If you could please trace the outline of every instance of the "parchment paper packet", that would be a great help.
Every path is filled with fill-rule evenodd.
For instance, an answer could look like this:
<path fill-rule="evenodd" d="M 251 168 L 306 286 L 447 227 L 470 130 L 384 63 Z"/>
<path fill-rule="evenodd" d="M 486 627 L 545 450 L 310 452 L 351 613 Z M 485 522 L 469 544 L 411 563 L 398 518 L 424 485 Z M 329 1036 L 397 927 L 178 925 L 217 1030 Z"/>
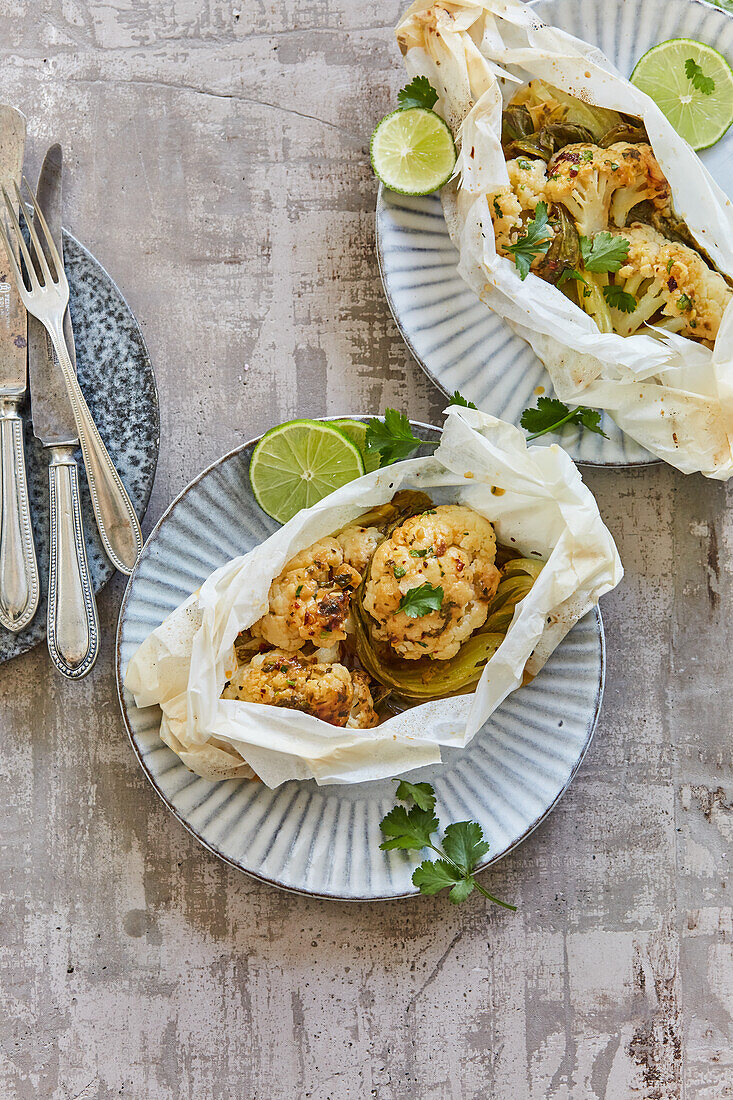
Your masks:
<path fill-rule="evenodd" d="M 220 567 L 143 642 L 128 666 L 125 683 L 140 708 L 159 704 L 164 712 L 160 735 L 191 769 L 211 780 L 255 773 L 271 788 L 291 779 L 315 778 L 320 784 L 360 782 L 399 774 L 440 760 L 440 745 L 465 746 L 507 695 L 521 684 L 525 669 L 534 676 L 574 623 L 596 604 L 600 596 L 617 585 L 624 573 L 612 538 L 601 519 L 595 501 L 569 456 L 558 446 L 527 447 L 522 431 L 489 415 L 450 406 L 439 447 L 432 457 L 412 459 L 375 471 L 339 489 L 310 509 L 304 510 L 252 551 Z M 390 500 L 397 489 L 423 489 L 438 503 L 461 503 L 471 507 L 494 523 L 498 541 L 548 563 L 517 610 L 504 640 L 487 664 L 474 694 L 428 702 L 391 718 L 373 730 L 347 730 L 294 710 L 219 698 L 236 665 L 233 645 L 238 633 L 258 620 L 267 611 L 269 585 L 295 553 L 348 524 L 367 509 Z"/>
<path fill-rule="evenodd" d="M 549 372 L 557 395 L 562 401 L 606 410 L 624 431 L 655 455 L 686 473 L 698 472 L 724 481 L 733 475 L 733 303 L 727 307 L 713 351 L 681 335 L 654 330 L 628 337 L 601 333 L 592 318 L 554 286 L 532 273 L 522 282 L 513 261 L 497 254 L 487 196 L 510 182 L 500 141 L 502 108 L 530 79 L 539 78 L 585 101 L 643 118 L 656 157 L 671 187 L 675 208 L 723 274 L 733 275 L 733 204 L 651 99 L 624 79 L 598 48 L 542 23 L 530 8 L 515 0 L 418 0 L 408 10 L 395 31 L 410 75 L 426 75 L 440 96 L 435 108 L 452 127 L 460 148 L 454 182 L 442 190 L 443 206 L 450 235 L 460 254 L 459 272 L 475 293 L 529 343 Z"/>

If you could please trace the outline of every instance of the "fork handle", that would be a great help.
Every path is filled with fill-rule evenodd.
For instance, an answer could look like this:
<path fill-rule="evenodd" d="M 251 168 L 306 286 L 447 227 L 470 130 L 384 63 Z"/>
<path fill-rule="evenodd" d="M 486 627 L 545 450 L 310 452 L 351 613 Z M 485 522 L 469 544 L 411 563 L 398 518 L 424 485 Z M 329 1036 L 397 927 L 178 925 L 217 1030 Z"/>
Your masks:
<path fill-rule="evenodd" d="M 95 663 L 99 648 L 99 628 L 96 604 L 90 580 L 81 516 L 77 464 L 73 456 L 73 446 L 52 448 L 49 467 L 50 513 L 50 543 L 47 633 L 49 654 L 56 668 L 67 678 L 77 680 L 87 675 Z"/>
<path fill-rule="evenodd" d="M 0 623 L 15 634 L 29 624 L 37 609 L 39 598 L 39 579 L 31 524 L 23 443 L 23 429 L 16 398 L 2 398 L 0 405 Z"/>
<path fill-rule="evenodd" d="M 96 521 L 107 556 L 121 573 L 128 575 L 132 572 L 143 545 L 140 525 L 129 497 L 100 436 L 78 383 L 68 352 L 62 329 L 62 317 L 47 326 L 57 356 L 63 371 L 67 391 L 73 410 L 86 471 Z"/>

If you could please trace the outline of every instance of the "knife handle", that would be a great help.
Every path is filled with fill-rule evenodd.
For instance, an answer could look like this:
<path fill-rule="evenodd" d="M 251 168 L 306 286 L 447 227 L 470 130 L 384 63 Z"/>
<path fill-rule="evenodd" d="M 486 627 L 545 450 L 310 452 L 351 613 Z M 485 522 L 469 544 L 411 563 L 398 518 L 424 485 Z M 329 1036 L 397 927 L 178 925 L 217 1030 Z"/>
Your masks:
<path fill-rule="evenodd" d="M 106 553 L 117 570 L 126 575 L 130 575 L 141 552 L 143 543 L 140 526 L 134 508 L 102 440 L 80 388 L 68 353 L 61 322 L 47 326 L 57 356 L 63 371 L 68 395 L 74 414 L 96 521 Z"/>
<path fill-rule="evenodd" d="M 23 443 L 23 428 L 17 405 L 17 399 L 4 398 L 0 403 L 0 623 L 12 632 L 17 633 L 29 624 L 37 609 L 39 598 L 39 579 L 31 523 Z"/>
<path fill-rule="evenodd" d="M 54 448 L 49 466 L 50 512 L 50 549 L 47 624 L 48 649 L 54 665 L 67 678 L 78 680 L 89 673 L 97 658 L 99 646 L 99 628 L 95 599 L 90 580 L 81 515 L 77 464 L 73 456 L 73 446 Z"/>

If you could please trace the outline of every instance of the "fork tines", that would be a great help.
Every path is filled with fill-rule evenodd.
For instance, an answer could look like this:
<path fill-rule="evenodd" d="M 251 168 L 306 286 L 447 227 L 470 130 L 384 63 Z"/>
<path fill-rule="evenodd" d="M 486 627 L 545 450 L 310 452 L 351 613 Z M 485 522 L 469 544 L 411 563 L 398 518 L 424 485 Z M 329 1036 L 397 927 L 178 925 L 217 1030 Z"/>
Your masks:
<path fill-rule="evenodd" d="M 64 277 L 62 264 L 54 242 L 43 214 L 37 202 L 36 197 L 26 178 L 22 177 L 35 213 L 32 221 L 26 217 L 24 204 L 20 189 L 15 182 L 14 187 L 18 203 L 18 211 L 22 211 L 28 229 L 32 251 L 32 256 L 22 233 L 19 217 L 3 184 L 2 189 L 6 210 L 13 229 L 9 234 L 6 222 L 0 220 L 0 231 L 12 269 L 22 295 L 26 287 L 20 267 L 10 241 L 10 236 L 14 237 L 23 259 L 31 291 L 37 291 L 52 284 L 59 285 Z M 39 238 L 35 222 L 40 226 L 43 244 Z"/>

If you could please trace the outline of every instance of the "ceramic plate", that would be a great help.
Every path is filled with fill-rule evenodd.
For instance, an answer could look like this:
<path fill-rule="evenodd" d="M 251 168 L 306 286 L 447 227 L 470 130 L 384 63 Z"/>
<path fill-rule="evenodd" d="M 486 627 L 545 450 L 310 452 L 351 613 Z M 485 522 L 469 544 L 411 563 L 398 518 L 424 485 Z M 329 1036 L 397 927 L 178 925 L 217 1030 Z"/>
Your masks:
<path fill-rule="evenodd" d="M 258 508 L 249 486 L 248 471 L 254 440 L 211 465 L 177 498 L 152 532 L 128 586 L 121 609 L 117 643 L 117 670 L 122 714 L 136 754 L 151 783 L 171 811 L 206 848 L 252 876 L 295 892 L 347 900 L 375 900 L 415 894 L 410 878 L 415 864 L 404 852 L 381 853 L 379 822 L 394 804 L 394 784 L 391 779 L 350 786 L 317 786 L 314 781 L 290 782 L 273 791 L 258 782 L 234 780 L 213 784 L 192 774 L 159 739 L 159 708 L 138 709 L 121 684 L 129 661 L 146 636 L 216 568 L 264 540 L 278 526 Z M 592 738 L 601 702 L 604 676 L 604 642 L 600 613 L 591 613 L 573 629 L 532 684 L 509 697 L 465 750 L 443 750 L 445 762 L 412 773 L 435 786 L 440 821 L 478 820 L 491 846 L 487 865 L 513 849 L 548 814 L 568 786 Z M 436 438 L 437 429 L 412 424 L 422 439 Z"/>
<path fill-rule="evenodd" d="M 459 256 L 450 239 L 437 194 L 416 199 L 393 194 L 380 186 L 376 213 L 377 252 L 385 293 L 395 320 L 413 356 L 439 388 L 450 394 L 456 389 L 482 409 L 518 425 L 523 408 L 535 404 L 538 386 L 552 393 L 549 376 L 528 345 L 472 293 L 455 271 Z M 688 37 L 712 44 L 733 61 L 733 17 L 698 0 L 540 0 L 533 6 L 545 21 L 600 47 L 624 75 L 631 73 L 637 60 L 652 46 L 672 37 Z M 604 416 L 603 425 L 609 439 L 571 427 L 557 437 L 577 462 L 606 466 L 627 466 L 657 461 Z M 702 153 L 701 158 L 721 186 L 733 197 L 733 130 L 713 148 Z"/>
<path fill-rule="evenodd" d="M 79 382 L 101 435 L 127 489 L 140 520 L 145 513 L 152 488 L 159 447 L 158 398 L 153 370 L 140 328 L 115 283 L 97 261 L 80 243 L 64 232 L 65 263 L 70 287 L 70 308 L 74 328 Z M 24 410 L 25 448 L 31 510 L 41 586 L 40 605 L 30 626 L 16 635 L 0 627 L 0 662 L 27 651 L 45 638 L 49 542 L 48 455 L 33 435 L 29 407 Z M 86 480 L 78 451 L 83 518 L 91 578 L 95 591 L 99 591 L 115 571 L 105 553 L 97 530 Z"/>

